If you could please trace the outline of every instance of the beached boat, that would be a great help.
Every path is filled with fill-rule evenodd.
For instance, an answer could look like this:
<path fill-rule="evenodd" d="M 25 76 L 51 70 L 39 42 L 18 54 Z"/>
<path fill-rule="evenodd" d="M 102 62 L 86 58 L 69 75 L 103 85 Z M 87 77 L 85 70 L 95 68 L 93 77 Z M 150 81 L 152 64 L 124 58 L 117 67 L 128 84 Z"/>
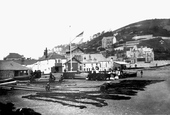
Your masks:
<path fill-rule="evenodd" d="M 12 86 L 16 85 L 17 81 L 12 78 L 8 78 L 4 79 L 0 79 L 0 87 L 5 86 Z"/>

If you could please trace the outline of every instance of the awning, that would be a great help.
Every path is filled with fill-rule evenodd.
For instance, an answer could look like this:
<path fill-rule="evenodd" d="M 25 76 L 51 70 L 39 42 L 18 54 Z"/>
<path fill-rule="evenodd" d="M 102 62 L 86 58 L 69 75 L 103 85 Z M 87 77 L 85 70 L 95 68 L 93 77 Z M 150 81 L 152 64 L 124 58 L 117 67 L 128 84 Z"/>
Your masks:
<path fill-rule="evenodd" d="M 129 64 L 129 63 L 122 61 L 115 61 L 113 62 L 121 65 L 125 65 Z"/>

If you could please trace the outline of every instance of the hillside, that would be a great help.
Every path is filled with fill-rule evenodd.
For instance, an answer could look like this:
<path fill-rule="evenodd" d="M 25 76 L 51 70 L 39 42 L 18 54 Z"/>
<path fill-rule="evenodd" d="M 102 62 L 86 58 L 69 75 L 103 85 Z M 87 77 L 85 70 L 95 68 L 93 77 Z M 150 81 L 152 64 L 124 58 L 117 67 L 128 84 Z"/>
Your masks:
<path fill-rule="evenodd" d="M 84 48 L 85 53 L 95 53 L 99 52 L 95 49 L 99 47 L 100 47 L 102 43 L 101 41 L 103 38 L 104 37 L 113 36 L 113 32 L 104 32 L 103 30 L 103 32 L 95 34 L 94 34 L 92 39 L 88 41 L 84 42 L 80 44 L 76 44 L 74 43 L 73 42 L 72 47 L 78 46 L 82 48 L 83 50 Z M 69 44 L 65 44 L 67 45 L 61 45 L 55 46 L 55 49 L 61 49 L 61 51 L 58 51 L 62 54 L 66 54 L 65 53 L 69 48 Z"/>
<path fill-rule="evenodd" d="M 80 47 L 84 49 L 86 53 L 97 53 L 100 52 L 96 50 L 98 49 L 96 48 L 101 47 L 102 43 L 102 41 L 100 41 L 104 38 L 102 37 L 106 37 L 113 36 L 113 32 L 109 31 L 111 32 L 108 32 L 98 33 L 98 35 L 99 36 L 95 37 L 89 41 L 88 41 L 84 43 L 80 44 Z"/>
<path fill-rule="evenodd" d="M 101 40 L 105 37 L 113 36 L 113 34 L 116 34 L 116 36 L 115 36 L 118 42 L 117 45 L 121 44 L 119 43 L 124 43 L 128 41 L 134 41 L 134 39 L 131 39 L 135 36 L 148 35 L 153 35 L 154 39 L 150 40 L 146 40 L 142 42 L 140 42 L 139 46 L 146 46 L 152 48 L 154 48 L 153 49 L 155 53 L 155 59 L 170 59 L 170 39 L 162 39 L 162 37 L 170 37 L 170 19 L 152 19 L 150 20 L 146 20 L 134 23 L 128 25 L 113 31 L 104 32 L 104 31 L 100 33 L 94 34 L 92 39 L 79 45 L 83 50 L 84 48 L 85 53 L 98 53 L 99 51 L 97 50 L 102 44 Z M 63 51 L 65 51 L 67 48 L 68 50 L 68 46 L 62 46 Z M 107 55 L 113 55 L 113 51 L 109 52 L 106 53 L 109 53 L 111 53 Z M 163 41 L 163 45 L 162 43 Z"/>
<path fill-rule="evenodd" d="M 96 50 L 100 45 L 101 47 L 101 40 L 105 35 L 105 37 L 109 36 L 113 36 L 113 34 L 117 34 L 116 37 L 117 41 L 118 41 L 117 45 L 121 44 L 119 43 L 124 43 L 128 41 L 133 41 L 135 40 L 131 38 L 135 36 L 148 35 L 153 35 L 154 39 L 149 40 L 145 40 L 139 43 L 139 47 L 142 46 L 146 46 L 152 48 L 154 48 L 153 49 L 155 53 L 155 58 L 156 60 L 163 59 L 170 59 L 170 39 L 162 39 L 162 37 L 170 37 L 170 19 L 153 19 L 151 20 L 146 20 L 134 23 L 118 29 L 112 32 L 106 32 L 99 36 L 95 38 L 91 41 L 88 43 L 87 43 L 85 47 L 88 46 L 86 50 L 88 53 L 99 52 Z M 107 55 L 112 55 L 113 50 L 112 52 L 107 52 L 109 53 L 111 53 Z"/>
<path fill-rule="evenodd" d="M 152 48 L 153 48 L 155 55 L 155 60 L 169 60 L 170 58 L 170 39 L 163 39 L 160 37 L 158 37 L 156 38 L 144 41 L 143 41 L 139 44 L 139 48 L 141 46 L 146 46 Z"/>
<path fill-rule="evenodd" d="M 135 36 L 146 35 L 160 36 L 169 37 L 170 35 L 170 19 L 154 19 L 150 20 L 146 20 L 134 23 L 121 28 L 114 31 L 112 32 L 117 33 L 119 34 L 115 37 L 119 40 L 122 39 L 127 41 L 130 40 L 131 40 L 131 38 Z"/>

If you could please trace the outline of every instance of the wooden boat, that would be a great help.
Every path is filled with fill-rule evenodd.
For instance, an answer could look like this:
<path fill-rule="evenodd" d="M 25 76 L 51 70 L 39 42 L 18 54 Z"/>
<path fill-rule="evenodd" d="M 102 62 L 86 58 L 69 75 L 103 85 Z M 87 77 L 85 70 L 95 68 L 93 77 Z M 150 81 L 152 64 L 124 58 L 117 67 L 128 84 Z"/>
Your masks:
<path fill-rule="evenodd" d="M 5 79 L 1 79 L 0 82 L 0 87 L 5 86 L 11 86 L 16 85 L 17 81 L 12 78 L 7 78 Z"/>

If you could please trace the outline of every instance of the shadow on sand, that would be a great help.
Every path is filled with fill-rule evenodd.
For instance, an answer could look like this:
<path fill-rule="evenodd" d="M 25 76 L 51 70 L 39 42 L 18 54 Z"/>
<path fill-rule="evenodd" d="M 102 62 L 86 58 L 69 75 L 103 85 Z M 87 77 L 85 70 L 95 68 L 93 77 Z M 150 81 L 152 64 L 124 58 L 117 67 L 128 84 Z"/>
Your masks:
<path fill-rule="evenodd" d="M 131 99 L 131 96 L 135 96 L 136 95 L 138 91 L 144 91 L 144 89 L 147 85 L 163 81 L 164 80 L 124 80 L 119 83 L 104 84 L 104 90 L 101 90 L 101 86 L 99 91 L 87 91 L 71 93 L 63 92 L 41 92 L 37 93 L 34 95 L 27 95 L 22 97 L 27 99 L 44 101 L 49 102 L 59 103 L 65 106 L 69 106 L 76 107 L 81 108 L 79 109 L 87 108 L 87 105 L 92 105 L 98 107 L 108 106 L 107 105 L 106 99 L 115 100 L 127 100 Z"/>
<path fill-rule="evenodd" d="M 0 101 L 0 115 L 40 115 L 42 114 L 35 112 L 33 109 L 29 108 L 24 108 L 16 109 L 13 103 L 9 102 L 10 103 L 1 103 Z"/>

